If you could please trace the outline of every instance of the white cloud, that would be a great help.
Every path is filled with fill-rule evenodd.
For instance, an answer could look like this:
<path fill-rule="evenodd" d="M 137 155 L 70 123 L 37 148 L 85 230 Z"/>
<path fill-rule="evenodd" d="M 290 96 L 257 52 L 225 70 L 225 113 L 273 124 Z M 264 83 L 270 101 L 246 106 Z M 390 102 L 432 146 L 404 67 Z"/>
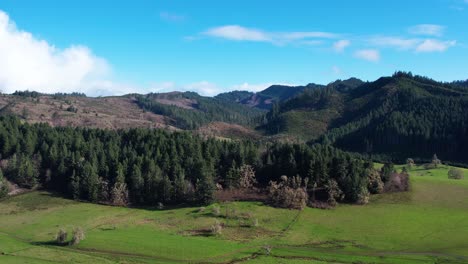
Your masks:
<path fill-rule="evenodd" d="M 340 41 L 336 41 L 333 45 L 333 48 L 335 51 L 340 53 L 344 51 L 346 47 L 347 47 L 352 43 L 348 40 L 338 40 Z"/>
<path fill-rule="evenodd" d="M 228 25 L 212 28 L 202 33 L 208 36 L 230 40 L 239 41 L 264 42 L 272 43 L 278 45 L 282 45 L 297 41 L 301 41 L 301 43 L 307 43 L 307 41 L 313 41 L 317 39 L 332 39 L 337 38 L 340 36 L 333 33 L 316 31 L 304 32 L 269 32 L 258 29 L 244 27 L 237 25 Z"/>
<path fill-rule="evenodd" d="M 390 47 L 394 47 L 398 49 L 405 50 L 412 49 L 416 47 L 416 46 L 421 40 L 417 39 L 405 38 L 396 37 L 388 36 L 381 36 L 377 37 L 371 38 L 369 42 L 373 45 L 380 46 Z"/>
<path fill-rule="evenodd" d="M 253 84 L 251 84 L 246 82 L 241 84 L 235 85 L 232 86 L 232 90 L 249 91 L 256 92 L 261 91 L 267 88 L 273 84 L 271 83 Z"/>
<path fill-rule="evenodd" d="M 186 85 L 182 88 L 185 89 L 183 90 L 196 92 L 199 94 L 207 96 L 213 96 L 223 92 L 223 89 L 215 84 L 207 81 L 200 81 L 202 82 L 197 82 Z"/>
<path fill-rule="evenodd" d="M 400 50 L 411 50 L 417 52 L 442 52 L 455 45 L 456 45 L 456 40 L 446 41 L 435 39 L 429 39 L 409 38 L 389 37 L 383 36 L 385 37 L 376 37 L 372 38 L 369 42 L 371 45 L 383 47 L 393 47 Z"/>
<path fill-rule="evenodd" d="M 182 22 L 187 18 L 184 16 L 172 13 L 166 12 L 160 12 L 160 14 L 159 15 L 162 20 L 169 22 Z"/>
<path fill-rule="evenodd" d="M 434 39 L 428 39 L 426 40 L 425 40 L 416 47 L 416 52 L 442 52 L 446 51 L 449 47 L 456 45 L 456 41 L 442 41 Z"/>
<path fill-rule="evenodd" d="M 93 54 L 89 48 L 79 45 L 73 45 L 64 49 L 59 49 L 45 41 L 34 37 L 31 33 L 19 30 L 6 13 L 0 10 L 0 89 L 7 93 L 11 93 L 17 90 L 32 90 L 47 93 L 80 91 L 91 95 L 95 95 L 124 92 L 135 89 L 129 86 L 115 83 L 109 80 L 111 69 L 106 60 Z"/>
<path fill-rule="evenodd" d="M 204 34 L 215 37 L 222 38 L 230 40 L 243 41 L 258 41 L 263 42 L 272 40 L 268 35 L 268 34 L 260 30 L 254 29 L 245 28 L 237 25 L 229 25 L 227 26 L 218 27 L 207 30 Z"/>
<path fill-rule="evenodd" d="M 422 24 L 411 27 L 408 29 L 409 33 L 417 35 L 437 36 L 442 36 L 444 32 L 445 28 L 444 26 L 432 24 Z"/>
<path fill-rule="evenodd" d="M 372 49 L 362 49 L 364 50 L 359 50 L 354 53 L 354 56 L 357 58 L 373 62 L 378 62 L 380 59 L 380 54 L 378 50 Z"/>

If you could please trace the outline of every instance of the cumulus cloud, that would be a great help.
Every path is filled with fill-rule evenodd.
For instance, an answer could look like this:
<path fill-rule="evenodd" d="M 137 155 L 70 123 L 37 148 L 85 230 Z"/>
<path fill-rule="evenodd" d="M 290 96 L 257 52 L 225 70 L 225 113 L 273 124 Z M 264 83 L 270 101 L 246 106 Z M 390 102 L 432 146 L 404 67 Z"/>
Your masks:
<path fill-rule="evenodd" d="M 227 25 L 225 26 L 215 27 L 208 30 L 202 33 L 203 35 L 230 40 L 237 41 L 265 42 L 269 42 L 274 44 L 281 45 L 297 41 L 302 41 L 300 42 L 309 41 L 312 39 L 332 39 L 337 38 L 340 36 L 333 33 L 316 31 L 294 32 L 269 32 L 258 29 L 252 28 L 243 27 L 238 25 Z"/>
<path fill-rule="evenodd" d="M 427 39 L 420 43 L 416 48 L 416 52 L 442 52 L 446 51 L 449 47 L 456 45 L 456 41 L 442 41 L 434 39 Z"/>
<path fill-rule="evenodd" d="M 352 43 L 348 40 L 338 40 L 340 41 L 336 41 L 333 45 L 333 48 L 335 51 L 340 53 L 344 51 L 346 47 L 347 47 Z"/>
<path fill-rule="evenodd" d="M 100 95 L 95 92 L 108 94 L 112 92 L 114 94 L 124 90 L 132 90 L 129 86 L 114 83 L 108 79 L 112 71 L 106 60 L 95 55 L 89 48 L 79 45 L 73 45 L 64 49 L 59 49 L 45 41 L 37 38 L 30 33 L 19 29 L 6 13 L 0 10 L 0 89 L 6 93 L 11 93 L 17 90 L 33 90 L 47 93 L 80 91 L 93 95 Z"/>
<path fill-rule="evenodd" d="M 432 24 L 421 24 L 419 25 L 413 26 L 408 29 L 409 33 L 417 35 L 437 36 L 439 37 L 443 35 L 445 28 L 444 26 Z"/>
<path fill-rule="evenodd" d="M 378 50 L 372 49 L 362 49 L 364 50 L 359 50 L 354 53 L 354 56 L 357 58 L 373 62 L 378 62 L 380 59 L 380 54 Z"/>

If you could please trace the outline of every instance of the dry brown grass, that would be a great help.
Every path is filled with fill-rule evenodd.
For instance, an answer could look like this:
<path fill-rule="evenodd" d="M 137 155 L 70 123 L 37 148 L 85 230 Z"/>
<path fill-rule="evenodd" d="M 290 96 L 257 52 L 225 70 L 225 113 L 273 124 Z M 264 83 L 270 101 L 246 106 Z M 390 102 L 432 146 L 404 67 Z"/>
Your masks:
<path fill-rule="evenodd" d="M 111 129 L 144 128 L 164 128 L 172 130 L 178 130 L 169 125 L 165 117 L 144 111 L 136 104 L 135 99 L 129 96 L 93 98 L 85 97 L 76 97 L 54 98 L 51 96 L 42 96 L 38 98 L 29 98 L 7 95 L 0 95 L 0 107 L 2 114 L 14 114 L 23 117 L 27 122 L 34 123 L 47 123 L 52 126 L 66 126 Z M 71 106 L 79 110 L 75 113 L 66 109 Z M 26 112 L 26 116 L 22 115 Z"/>

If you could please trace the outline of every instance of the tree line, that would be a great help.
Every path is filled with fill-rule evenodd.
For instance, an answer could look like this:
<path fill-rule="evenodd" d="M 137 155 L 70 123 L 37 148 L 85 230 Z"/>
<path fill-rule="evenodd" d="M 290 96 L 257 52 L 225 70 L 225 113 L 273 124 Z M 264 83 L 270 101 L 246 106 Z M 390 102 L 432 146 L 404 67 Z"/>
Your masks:
<path fill-rule="evenodd" d="M 181 204 L 205 204 L 213 202 L 215 191 L 220 188 L 229 189 L 244 185 L 241 181 L 246 167 L 249 177 L 254 178 L 258 188 L 266 188 L 270 182 L 279 180 L 283 176 L 306 178 L 310 188 L 329 188 L 332 184 L 335 191 L 343 194 L 338 200 L 350 202 L 357 202 L 361 196 L 370 190 L 370 175 L 374 173 L 372 163 L 354 155 L 324 145 L 262 144 L 249 141 L 234 141 L 211 139 L 204 139 L 189 132 L 169 132 L 162 130 L 137 129 L 110 131 L 111 130 L 62 127 L 51 127 L 46 124 L 28 124 L 15 117 L 3 116 L 0 120 L 0 148 L 2 169 L 6 178 L 22 187 L 30 188 L 39 185 L 74 199 L 122 205 L 132 204 L 136 205 Z"/>

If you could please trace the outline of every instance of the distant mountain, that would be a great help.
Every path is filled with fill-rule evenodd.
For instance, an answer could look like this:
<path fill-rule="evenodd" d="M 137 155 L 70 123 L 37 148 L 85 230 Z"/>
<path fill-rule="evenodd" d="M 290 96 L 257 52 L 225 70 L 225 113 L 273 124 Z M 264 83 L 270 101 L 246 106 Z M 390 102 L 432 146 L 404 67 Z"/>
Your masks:
<path fill-rule="evenodd" d="M 310 89 L 324 87 L 321 85 L 309 84 L 305 86 L 295 86 L 273 85 L 262 91 L 255 93 L 250 92 L 246 91 L 236 91 L 219 94 L 214 98 L 224 99 L 251 107 L 262 109 L 270 109 L 274 103 L 278 103 L 288 99 L 298 94 L 306 89 Z"/>
<path fill-rule="evenodd" d="M 216 98 L 233 102 L 240 103 L 247 99 L 251 97 L 255 94 L 254 92 L 244 91 L 239 91 L 235 90 L 237 91 L 232 91 L 219 94 L 216 96 L 214 97 Z"/>
<path fill-rule="evenodd" d="M 409 157 L 420 157 L 429 158 L 435 153 L 452 161 L 468 162 L 466 151 L 468 146 L 468 88 L 455 84 L 437 82 L 431 79 L 402 72 L 398 72 L 391 77 L 383 77 L 373 82 L 362 83 L 352 80 L 334 82 L 323 88 L 305 91 L 273 108 L 267 115 L 267 122 L 264 128 L 271 134 L 281 134 L 321 143 L 331 144 L 346 150 L 377 155 L 386 155 L 402 161 Z"/>

